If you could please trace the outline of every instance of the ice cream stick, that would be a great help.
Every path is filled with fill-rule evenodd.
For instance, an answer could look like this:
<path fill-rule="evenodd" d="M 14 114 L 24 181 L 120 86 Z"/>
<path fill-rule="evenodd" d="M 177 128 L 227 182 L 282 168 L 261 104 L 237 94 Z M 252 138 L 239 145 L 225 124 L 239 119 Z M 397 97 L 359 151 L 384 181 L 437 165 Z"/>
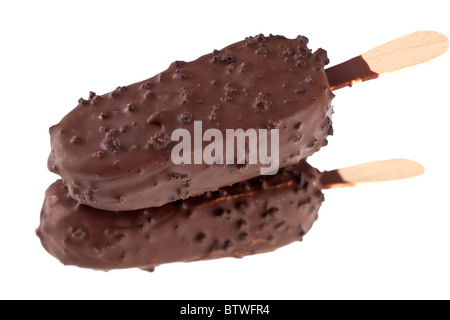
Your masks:
<path fill-rule="evenodd" d="M 326 72 L 331 89 L 336 90 L 347 86 L 351 86 L 355 83 L 377 78 L 381 75 L 389 73 L 412 66 L 431 60 L 445 53 L 449 47 L 449 42 L 448 38 L 439 32 L 431 31 L 419 31 L 398 38 L 374 48 L 356 57 L 335 66 L 328 68 Z"/>
<path fill-rule="evenodd" d="M 411 160 L 403 159 L 392 159 L 390 160 L 376 161 L 357 165 L 331 171 L 324 171 L 321 178 L 323 189 L 327 189 L 345 187 L 354 186 L 362 184 L 373 183 L 410 178 L 418 176 L 424 173 L 424 167 L 418 163 Z"/>

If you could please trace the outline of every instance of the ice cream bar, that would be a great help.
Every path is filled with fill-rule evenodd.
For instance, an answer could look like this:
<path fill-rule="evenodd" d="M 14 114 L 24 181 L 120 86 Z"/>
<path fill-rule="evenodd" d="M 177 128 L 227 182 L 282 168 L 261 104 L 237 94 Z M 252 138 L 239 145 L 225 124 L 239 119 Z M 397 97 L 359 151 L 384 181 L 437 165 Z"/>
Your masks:
<path fill-rule="evenodd" d="M 80 204 L 70 197 L 67 187 L 59 180 L 50 186 L 47 191 L 41 215 L 41 224 L 36 232 L 46 250 L 66 265 L 75 265 L 79 267 L 106 270 L 128 268 L 138 268 L 150 270 L 159 265 L 174 262 L 186 262 L 227 257 L 238 257 L 275 250 L 280 247 L 302 239 L 317 219 L 319 208 L 324 198 L 321 190 L 320 173 L 302 160 L 298 165 L 282 168 L 277 175 L 259 177 L 195 197 L 170 203 L 163 206 L 133 211 L 117 212 L 104 211 Z"/>
<path fill-rule="evenodd" d="M 93 91 L 87 99 L 80 99 L 78 106 L 62 119 L 60 123 L 50 128 L 51 140 L 51 152 L 48 163 L 49 169 L 61 176 L 71 197 L 79 202 L 102 210 L 125 211 L 158 206 L 177 200 L 195 196 L 259 176 L 266 164 L 194 163 L 197 149 L 193 147 L 189 156 L 192 162 L 175 165 L 172 159 L 172 151 L 178 143 L 171 138 L 176 129 L 184 128 L 194 136 L 194 124 L 201 123 L 203 132 L 209 129 L 218 129 L 225 137 L 227 129 L 279 130 L 279 168 L 297 163 L 320 149 L 326 142 L 326 137 L 332 133 L 331 120 L 333 95 L 330 89 L 324 67 L 328 62 L 326 51 L 319 49 L 313 53 L 307 46 L 307 38 L 300 36 L 293 40 L 280 36 L 265 36 L 259 35 L 231 45 L 221 50 L 216 50 L 191 62 L 176 61 L 165 71 L 147 80 L 127 86 L 119 87 L 106 95 L 96 95 Z M 200 141 L 201 148 L 205 148 L 210 142 Z"/>

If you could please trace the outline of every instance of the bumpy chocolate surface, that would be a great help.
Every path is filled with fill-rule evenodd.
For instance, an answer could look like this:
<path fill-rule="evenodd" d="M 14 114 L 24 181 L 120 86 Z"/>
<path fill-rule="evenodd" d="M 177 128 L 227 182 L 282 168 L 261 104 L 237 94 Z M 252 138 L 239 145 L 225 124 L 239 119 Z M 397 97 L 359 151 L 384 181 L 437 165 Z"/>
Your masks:
<path fill-rule="evenodd" d="M 128 86 L 120 87 L 108 94 L 99 96 L 91 92 L 89 99 L 80 99 L 78 106 L 51 129 L 51 153 L 48 163 L 49 169 L 62 177 L 72 197 L 81 203 L 104 210 L 121 211 L 151 207 L 194 196 L 258 176 L 262 165 L 258 164 L 236 165 L 174 165 L 171 159 L 172 148 L 179 142 L 170 142 L 171 133 L 178 128 L 187 128 L 193 134 L 194 121 L 202 121 L 203 131 L 212 128 L 219 129 L 225 137 L 225 129 L 279 129 L 280 139 L 280 167 L 294 164 L 319 150 L 326 142 L 327 135 L 331 133 L 332 94 L 323 68 L 328 62 L 325 50 L 320 49 L 313 53 L 307 47 L 307 38 L 299 36 L 295 39 L 287 39 L 281 36 L 266 37 L 259 35 L 231 45 L 219 51 L 215 51 L 189 63 L 179 61 L 172 63 L 167 70 L 147 80 Z M 203 147 L 210 143 L 204 142 Z"/>
<path fill-rule="evenodd" d="M 154 267 L 165 263 L 182 262 L 229 257 L 242 257 L 247 255 L 271 251 L 295 241 L 301 240 L 317 219 L 319 208 L 323 200 L 319 172 L 302 161 L 295 166 L 283 168 L 277 175 L 260 177 L 196 197 L 181 201 L 174 202 L 158 207 L 127 212 L 116 212 L 104 211 L 79 204 L 69 196 L 67 187 L 59 180 L 48 188 L 41 215 L 41 224 L 37 231 L 43 245 L 48 252 L 65 264 L 95 269 L 106 270 L 135 267 L 150 270 Z"/>

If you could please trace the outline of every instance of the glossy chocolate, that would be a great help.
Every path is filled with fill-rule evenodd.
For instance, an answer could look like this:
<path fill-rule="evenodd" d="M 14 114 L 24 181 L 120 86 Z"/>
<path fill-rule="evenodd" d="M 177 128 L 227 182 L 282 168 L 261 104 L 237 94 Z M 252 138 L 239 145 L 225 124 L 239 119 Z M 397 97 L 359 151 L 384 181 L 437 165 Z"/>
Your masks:
<path fill-rule="evenodd" d="M 326 74 L 328 78 L 329 84 L 332 90 L 336 90 L 347 86 L 351 86 L 355 83 L 374 79 L 378 78 L 379 74 L 372 71 L 367 63 L 362 56 L 357 56 L 345 62 L 332 67 L 326 69 Z"/>
<path fill-rule="evenodd" d="M 332 96 L 323 66 L 328 63 L 326 52 L 320 49 L 313 53 L 307 47 L 307 38 L 299 36 L 295 39 L 287 39 L 281 36 L 266 37 L 259 35 L 231 45 L 221 50 L 215 51 L 189 63 L 176 61 L 165 71 L 145 81 L 118 88 L 110 93 L 100 96 L 92 92 L 87 99 L 80 99 L 77 107 L 51 129 L 51 152 L 48 163 L 49 169 L 62 177 L 73 199 L 81 203 L 104 210 L 123 211 L 163 205 L 170 202 L 195 196 L 259 176 L 261 164 L 240 165 L 208 165 L 204 164 L 176 165 L 171 161 L 171 151 L 176 142 L 170 142 L 171 133 L 178 128 L 186 128 L 193 134 L 193 121 L 202 121 L 204 131 L 211 128 L 217 128 L 225 135 L 225 129 L 280 129 L 280 167 L 294 164 L 319 150 L 326 142 L 326 138 L 331 132 Z"/>
<path fill-rule="evenodd" d="M 344 180 L 342 176 L 340 175 L 339 170 L 333 170 L 331 171 L 326 171 L 322 172 L 321 179 L 322 187 L 323 189 L 327 189 L 345 185 L 354 186 L 353 184 L 349 182 Z"/>
<path fill-rule="evenodd" d="M 70 197 L 67 189 L 60 180 L 50 186 L 47 191 L 41 215 L 41 223 L 37 233 L 45 249 L 64 264 L 95 269 L 106 270 L 128 268 L 138 268 L 150 270 L 161 264 L 175 262 L 185 262 L 226 257 L 237 257 L 271 251 L 295 241 L 300 241 L 317 219 L 319 208 L 323 200 L 319 172 L 302 161 L 296 165 L 282 169 L 277 175 L 260 177 L 196 197 L 181 201 L 173 202 L 160 207 L 127 212 L 114 212 L 104 211 L 79 204 Z"/>

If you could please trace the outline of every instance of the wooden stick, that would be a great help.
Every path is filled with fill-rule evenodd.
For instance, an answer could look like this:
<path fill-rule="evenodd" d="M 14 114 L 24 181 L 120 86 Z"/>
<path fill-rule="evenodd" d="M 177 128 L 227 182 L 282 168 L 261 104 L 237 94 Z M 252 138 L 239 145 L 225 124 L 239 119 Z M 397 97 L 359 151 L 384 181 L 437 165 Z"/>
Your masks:
<path fill-rule="evenodd" d="M 324 189 L 327 189 L 354 186 L 362 184 L 389 181 L 410 178 L 418 176 L 424 173 L 424 167 L 418 163 L 411 160 L 403 159 L 390 159 L 392 160 L 376 161 L 357 165 L 336 170 L 323 172 L 321 180 Z"/>
<path fill-rule="evenodd" d="M 327 69 L 326 71 L 329 83 L 332 90 L 336 90 L 347 86 L 351 86 L 355 83 L 368 80 L 375 79 L 381 75 L 389 73 L 425 62 L 433 59 L 445 53 L 449 47 L 449 42 L 446 36 L 438 32 L 432 31 L 419 31 L 401 37 L 381 45 L 361 55 L 342 63 Z"/>

